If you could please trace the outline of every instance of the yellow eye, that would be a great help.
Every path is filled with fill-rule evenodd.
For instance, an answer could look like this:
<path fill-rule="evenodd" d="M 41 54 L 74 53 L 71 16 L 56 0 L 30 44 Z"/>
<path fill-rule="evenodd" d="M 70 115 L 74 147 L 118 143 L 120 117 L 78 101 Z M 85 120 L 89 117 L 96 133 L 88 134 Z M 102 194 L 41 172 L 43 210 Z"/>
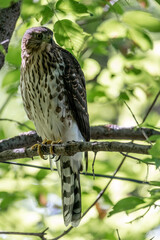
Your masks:
<path fill-rule="evenodd" d="M 37 39 L 42 39 L 43 38 L 43 34 L 41 33 L 39 33 L 36 35 Z"/>

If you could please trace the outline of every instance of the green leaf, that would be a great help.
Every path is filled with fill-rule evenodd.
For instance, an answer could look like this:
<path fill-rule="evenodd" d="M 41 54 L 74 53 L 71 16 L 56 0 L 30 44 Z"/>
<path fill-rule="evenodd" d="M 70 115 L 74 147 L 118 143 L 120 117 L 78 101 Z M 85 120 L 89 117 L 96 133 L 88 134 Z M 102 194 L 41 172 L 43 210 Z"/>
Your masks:
<path fill-rule="evenodd" d="M 21 16 L 23 20 L 27 20 L 34 17 L 36 18 L 41 11 L 43 11 L 43 5 L 41 5 L 40 1 L 37 1 L 33 3 L 33 1 L 31 0 L 24 0 L 22 1 L 21 12 Z"/>
<path fill-rule="evenodd" d="M 120 22 L 114 19 L 109 19 L 111 20 L 107 20 L 103 22 L 102 23 L 97 29 L 97 31 L 94 35 L 98 40 L 102 41 L 107 40 L 111 38 L 116 38 L 125 37 L 126 35 L 127 30 L 126 26 L 125 26 Z"/>
<path fill-rule="evenodd" d="M 74 51 L 78 52 L 82 47 L 84 43 L 84 42 L 88 36 L 88 34 L 83 32 L 83 29 L 77 24 L 69 20 L 65 19 L 66 20 L 60 20 L 55 23 L 54 28 L 54 33 L 56 40 L 59 45 L 64 46 L 67 48 L 71 49 Z"/>
<path fill-rule="evenodd" d="M 4 78 L 2 83 L 2 87 L 5 87 L 9 85 L 9 87 L 12 83 L 19 82 L 20 78 L 20 70 L 18 69 L 14 69 L 16 70 L 12 70 L 6 74 Z"/>
<path fill-rule="evenodd" d="M 155 188 L 149 191 L 151 195 L 151 197 L 155 199 L 159 199 L 160 197 L 160 188 Z"/>
<path fill-rule="evenodd" d="M 151 39 L 147 33 L 141 29 L 130 28 L 128 31 L 128 35 L 130 39 L 132 39 L 134 43 L 135 43 L 144 51 L 146 51 L 153 48 L 153 44 Z"/>
<path fill-rule="evenodd" d="M 150 13 L 139 11 L 129 11 L 125 13 L 122 18 L 123 22 L 128 24 L 132 26 L 136 26 L 144 28 L 152 32 L 159 32 L 160 30 L 160 20 L 157 18 L 153 17 Z"/>
<path fill-rule="evenodd" d="M 149 184 L 156 186 L 160 186 L 160 182 L 158 181 L 149 181 Z"/>
<path fill-rule="evenodd" d="M 4 46 L 0 44 L 0 52 L 2 52 L 5 56 L 6 54 L 6 52 L 4 47 L 2 47 Z"/>
<path fill-rule="evenodd" d="M 100 100 L 101 97 L 105 97 L 106 99 L 106 95 L 104 86 L 100 85 L 101 84 L 97 84 L 92 86 L 91 87 L 90 91 L 88 91 L 87 98 L 88 102 L 93 102 L 97 100 Z"/>
<path fill-rule="evenodd" d="M 149 137 L 150 142 L 151 141 L 155 141 L 159 139 L 160 139 L 160 135 L 153 135 Z"/>
<path fill-rule="evenodd" d="M 9 206 L 18 200 L 21 199 L 25 198 L 24 197 L 23 192 L 22 194 L 18 192 L 10 193 L 4 192 L 0 192 L 0 199 L 2 199 L 1 203 L 0 204 L 0 208 L 1 210 L 5 210 L 9 207 L 11 207 Z"/>
<path fill-rule="evenodd" d="M 128 101 L 130 99 L 128 95 L 125 91 L 121 91 L 120 96 L 119 94 L 119 99 L 122 100 Z"/>
<path fill-rule="evenodd" d="M 113 5 L 109 3 L 108 4 L 110 7 L 110 11 L 115 12 L 117 14 L 123 14 L 124 12 L 123 8 L 122 8 L 121 4 L 118 3 L 120 2 L 117 2 Z"/>
<path fill-rule="evenodd" d="M 160 0 L 154 0 L 159 4 L 160 4 Z"/>
<path fill-rule="evenodd" d="M 40 181 L 45 178 L 48 174 L 48 171 L 41 170 L 36 174 L 35 178 L 39 181 Z"/>
<path fill-rule="evenodd" d="M 10 45 L 8 51 L 8 53 L 6 55 L 6 61 L 11 64 L 17 67 L 20 67 L 21 63 L 21 53 L 20 46 L 16 46 L 16 47 L 12 45 Z"/>
<path fill-rule="evenodd" d="M 109 216 L 113 216 L 111 215 L 124 211 L 130 210 L 135 208 L 139 205 L 145 203 L 144 200 L 137 197 L 128 197 L 126 198 L 121 200 L 114 205 L 113 209 L 109 214 Z"/>
<path fill-rule="evenodd" d="M 155 144 L 153 145 L 149 151 L 149 152 L 152 156 L 152 158 L 155 162 L 157 169 L 160 165 L 160 139 L 157 139 Z"/>
<path fill-rule="evenodd" d="M 0 0 L 0 8 L 5 8 L 10 7 L 10 5 L 19 1 L 20 0 Z"/>
<path fill-rule="evenodd" d="M 75 14 L 79 15 L 83 15 L 87 13 L 88 15 L 88 12 L 87 7 L 83 4 L 74 0 L 59 0 L 56 5 L 56 9 L 64 13 L 70 13 L 72 12 L 75 16 Z"/>
<path fill-rule="evenodd" d="M 36 18 L 39 22 L 40 18 L 42 18 L 41 23 L 40 21 L 41 25 L 47 24 L 45 23 L 49 22 L 49 20 L 53 17 L 53 13 L 54 14 L 52 9 L 46 5 L 41 6 L 43 7 L 41 11 L 36 16 Z"/>

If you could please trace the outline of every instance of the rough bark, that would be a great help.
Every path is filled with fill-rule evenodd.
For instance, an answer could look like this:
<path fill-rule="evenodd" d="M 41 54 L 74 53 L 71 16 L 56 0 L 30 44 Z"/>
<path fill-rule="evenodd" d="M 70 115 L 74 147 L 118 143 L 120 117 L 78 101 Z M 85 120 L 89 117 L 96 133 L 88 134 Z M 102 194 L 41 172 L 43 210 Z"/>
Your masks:
<path fill-rule="evenodd" d="M 138 128 L 138 129 L 133 127 L 131 128 L 126 128 L 120 127 L 116 125 L 107 125 L 103 126 L 92 126 L 91 129 L 91 139 L 94 140 L 110 139 L 121 140 L 138 140 L 142 141 L 146 140 L 146 136 L 149 137 L 155 135 L 160 135 L 160 132 L 152 129 L 144 128 Z M 28 131 L 30 132 L 25 132 L 19 135 L 9 139 L 0 140 L 0 152 L 5 151 L 10 149 L 14 149 L 26 147 L 27 148 L 33 145 L 38 142 L 42 142 L 42 139 L 38 136 L 36 132 L 32 131 Z"/>
<path fill-rule="evenodd" d="M 10 7 L 6 8 L 0 8 L 0 44 L 2 45 L 6 52 L 8 52 L 8 48 L 10 40 L 12 36 L 13 32 L 14 31 L 17 20 L 20 14 L 20 11 L 21 1 L 18 2 L 13 4 Z M 5 58 L 5 56 L 0 50 L 0 69 L 3 67 Z"/>
<path fill-rule="evenodd" d="M 91 151 L 96 152 L 100 151 L 119 152 L 125 152 L 141 154 L 149 154 L 148 151 L 151 147 L 150 145 L 143 145 L 131 143 L 113 142 L 73 142 L 69 143 L 61 144 L 56 144 L 52 145 L 52 151 L 57 155 L 69 155 L 69 156 L 73 155 L 78 152 L 84 152 Z M 26 149 L 27 148 L 18 148 L 20 149 L 9 150 L 3 151 L 0 155 L 0 162 L 10 160 L 22 158 L 33 158 L 34 156 L 38 156 L 38 155 L 37 151 L 30 148 Z M 41 144 L 41 150 L 44 155 L 49 155 L 50 153 L 50 149 L 51 145 L 49 145 Z"/>

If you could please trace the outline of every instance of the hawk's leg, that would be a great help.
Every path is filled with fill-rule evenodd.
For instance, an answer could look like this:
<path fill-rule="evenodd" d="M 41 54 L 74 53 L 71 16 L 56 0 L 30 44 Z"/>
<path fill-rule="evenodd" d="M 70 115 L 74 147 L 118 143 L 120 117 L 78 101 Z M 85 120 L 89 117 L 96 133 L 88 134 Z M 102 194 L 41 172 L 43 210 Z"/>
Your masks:
<path fill-rule="evenodd" d="M 40 143 L 38 143 L 34 144 L 31 148 L 32 149 L 37 149 L 37 152 L 40 157 L 45 160 L 46 160 L 44 156 L 42 151 L 42 147 Z M 42 142 L 42 144 L 52 144 L 50 145 L 60 143 L 63 141 L 59 140 L 56 141 L 44 139 Z M 54 155 L 53 149 L 51 145 L 50 150 L 50 154 L 53 155 Z"/>

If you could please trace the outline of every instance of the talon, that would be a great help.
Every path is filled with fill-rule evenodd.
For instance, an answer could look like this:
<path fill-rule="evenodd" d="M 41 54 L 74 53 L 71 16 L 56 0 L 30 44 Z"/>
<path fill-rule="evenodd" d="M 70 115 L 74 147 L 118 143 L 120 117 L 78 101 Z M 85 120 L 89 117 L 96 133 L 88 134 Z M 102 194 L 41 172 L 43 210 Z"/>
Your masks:
<path fill-rule="evenodd" d="M 54 154 L 52 146 L 50 148 L 50 154 L 53 155 L 54 155 Z"/>
<path fill-rule="evenodd" d="M 49 144 L 53 145 L 51 144 L 57 144 L 62 143 L 62 140 L 58 140 L 56 141 L 50 141 L 52 142 Z M 50 153 L 51 155 L 55 155 L 55 153 L 53 151 L 52 145 L 50 148 Z"/>
<path fill-rule="evenodd" d="M 40 143 L 36 143 L 38 144 L 34 144 L 31 148 L 32 150 L 37 149 L 37 152 L 40 157 L 45 160 L 48 158 L 45 158 L 42 151 L 42 147 Z M 54 144 L 58 144 L 63 142 L 60 140 L 55 141 L 44 139 L 42 142 L 42 144 L 52 144 L 50 145 Z M 51 155 L 55 155 L 53 151 L 53 149 L 51 145 L 50 148 L 50 153 Z"/>
<path fill-rule="evenodd" d="M 40 157 L 45 160 L 46 160 L 43 154 L 41 149 L 42 147 L 40 143 L 36 143 L 38 144 L 34 144 L 31 148 L 32 150 L 37 149 L 37 152 Z"/>

